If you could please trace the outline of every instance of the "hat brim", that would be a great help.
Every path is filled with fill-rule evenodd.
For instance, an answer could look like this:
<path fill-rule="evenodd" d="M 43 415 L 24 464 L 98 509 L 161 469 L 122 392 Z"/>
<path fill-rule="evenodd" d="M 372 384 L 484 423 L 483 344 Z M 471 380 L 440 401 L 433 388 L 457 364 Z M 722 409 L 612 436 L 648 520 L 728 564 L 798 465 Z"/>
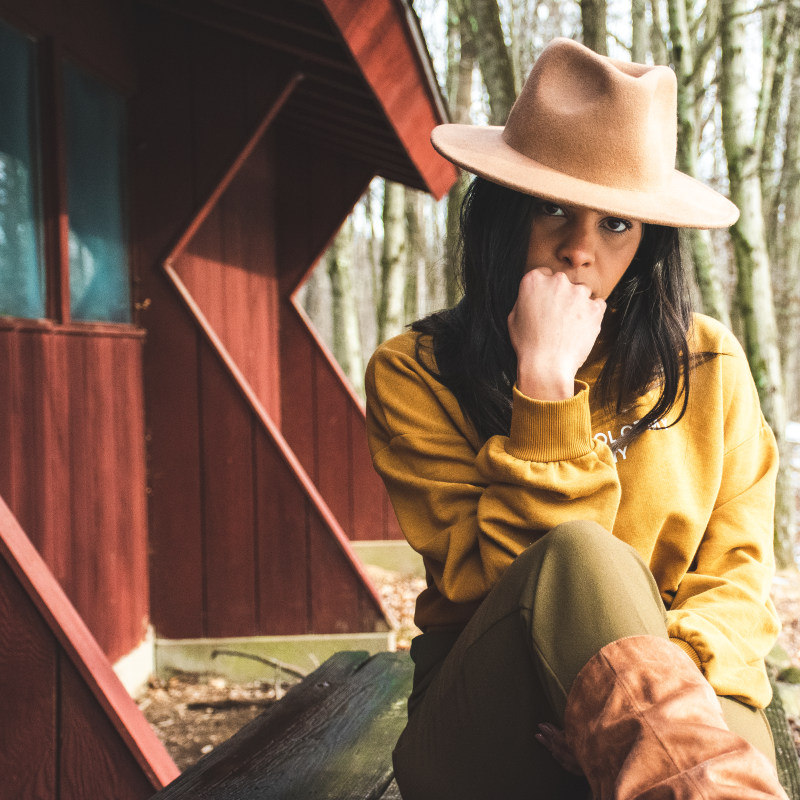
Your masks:
<path fill-rule="evenodd" d="M 739 218 L 739 210 L 733 203 L 715 190 L 675 169 L 666 185 L 657 190 L 640 192 L 595 184 L 554 170 L 519 153 L 502 140 L 502 126 L 480 126 L 447 124 L 437 126 L 430 137 L 434 148 L 447 159 L 470 172 L 523 193 L 549 200 L 567 203 L 639 221 L 675 227 L 700 228 L 726 228 Z"/>

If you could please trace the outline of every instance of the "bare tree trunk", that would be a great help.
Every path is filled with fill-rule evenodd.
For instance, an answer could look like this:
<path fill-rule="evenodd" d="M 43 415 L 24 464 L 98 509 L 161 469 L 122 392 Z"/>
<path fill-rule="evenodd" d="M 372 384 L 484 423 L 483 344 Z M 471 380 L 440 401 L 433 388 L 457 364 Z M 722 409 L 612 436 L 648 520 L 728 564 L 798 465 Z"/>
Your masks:
<path fill-rule="evenodd" d="M 410 322 L 418 319 L 421 315 L 425 306 L 426 284 L 424 280 L 424 270 L 420 274 L 420 264 L 424 264 L 424 244 L 420 221 L 421 217 L 420 210 L 421 194 L 415 190 L 407 189 L 405 195 L 406 253 L 406 272 L 404 314 L 405 321 Z"/>
<path fill-rule="evenodd" d="M 697 131 L 698 100 L 695 90 L 694 76 L 696 69 L 693 44 L 695 40 L 691 33 L 686 0 L 668 0 L 668 8 L 672 49 L 672 61 L 678 84 L 677 104 L 678 122 L 678 142 L 677 161 L 679 169 L 693 177 L 697 177 L 697 162 L 699 143 Z M 730 327 L 730 318 L 720 276 L 711 258 L 710 237 L 706 231 L 690 230 L 687 235 L 694 267 L 694 275 L 704 311 Z"/>
<path fill-rule="evenodd" d="M 327 256 L 327 269 L 331 284 L 332 302 L 333 339 L 332 344 L 333 354 L 359 396 L 364 398 L 364 365 L 362 357 L 358 318 L 352 279 L 353 227 L 352 219 L 348 218 L 329 250 Z"/>
<path fill-rule="evenodd" d="M 649 36 L 646 18 L 646 0 L 632 0 L 631 5 L 632 35 L 631 60 L 640 63 L 645 63 L 647 55 Z"/>
<path fill-rule="evenodd" d="M 406 264 L 405 217 L 405 186 L 386 180 L 384 191 L 383 222 L 384 232 L 383 249 L 381 261 L 381 287 L 378 308 L 378 338 L 381 343 L 389 338 L 402 332 L 404 323 Z"/>
<path fill-rule="evenodd" d="M 450 40 L 449 64 L 451 105 L 450 109 L 453 122 L 464 124 L 469 123 L 472 100 L 472 90 L 474 70 L 477 57 L 476 46 L 469 19 L 464 11 L 459 18 L 456 4 L 451 0 L 450 11 L 450 25 L 456 25 L 459 33 L 459 46 L 460 58 L 456 56 L 454 42 Z M 460 289 L 457 278 L 460 264 L 459 235 L 459 218 L 462 201 L 470 180 L 467 174 L 461 173 L 457 181 L 448 194 L 446 216 L 445 254 L 444 264 L 445 304 L 449 308 L 460 299 Z"/>
<path fill-rule="evenodd" d="M 774 74 L 771 93 L 766 111 L 760 169 L 763 205 L 765 210 L 765 219 L 768 229 L 768 242 L 771 246 L 770 253 L 771 259 L 777 255 L 776 245 L 779 240 L 779 233 L 777 200 L 781 185 L 781 173 L 777 165 L 777 153 L 781 145 L 782 136 L 788 134 L 790 139 L 792 130 L 787 124 L 784 132 L 780 126 L 781 111 L 788 78 L 787 67 L 790 62 L 790 46 L 796 46 L 796 33 L 791 24 L 787 24 L 784 8 L 769 8 L 769 15 L 764 24 L 765 36 L 764 47 L 774 49 Z"/>
<path fill-rule="evenodd" d="M 667 65 L 669 61 L 667 49 L 667 44 L 664 36 L 662 23 L 661 0 L 650 0 L 650 5 L 652 18 L 652 22 L 650 30 L 650 44 L 653 57 L 654 63 L 658 65 Z"/>
<path fill-rule="evenodd" d="M 800 412 L 800 314 L 800 49 L 796 43 L 792 64 L 790 97 L 785 127 L 786 139 L 778 198 L 770 215 L 777 217 L 777 203 L 781 203 L 783 207 L 783 221 L 778 227 L 779 239 L 780 267 L 773 284 L 776 289 L 779 330 L 783 332 L 781 339 L 783 368 L 787 397 L 787 410 L 794 419 Z"/>
<path fill-rule="evenodd" d="M 762 212 L 759 173 L 760 155 L 757 132 L 748 135 L 747 112 L 748 107 L 745 17 L 747 8 L 743 0 L 724 0 L 722 7 L 721 32 L 722 67 L 720 100 L 722 104 L 723 138 L 728 168 L 731 198 L 740 210 L 741 216 L 731 230 L 738 272 L 737 298 L 744 327 L 745 347 L 765 415 L 777 439 L 782 459 L 776 496 L 775 543 L 776 561 L 782 566 L 793 564 L 792 542 L 793 530 L 793 500 L 787 455 L 785 402 L 769 263 Z"/>
<path fill-rule="evenodd" d="M 606 0 L 580 0 L 582 26 L 583 32 L 583 43 L 589 48 L 602 55 L 608 55 L 607 45 Z"/>
<path fill-rule="evenodd" d="M 326 265 L 326 269 L 318 268 L 312 271 L 308 279 L 300 288 L 298 292 L 298 301 L 313 322 L 316 330 L 322 340 L 332 346 L 333 329 L 330 279 Z"/>
<path fill-rule="evenodd" d="M 497 0 L 464 0 L 464 6 L 468 12 L 480 70 L 489 96 L 490 114 L 489 123 L 493 125 L 504 125 L 516 97 L 514 76 L 512 60 L 503 33 Z"/>

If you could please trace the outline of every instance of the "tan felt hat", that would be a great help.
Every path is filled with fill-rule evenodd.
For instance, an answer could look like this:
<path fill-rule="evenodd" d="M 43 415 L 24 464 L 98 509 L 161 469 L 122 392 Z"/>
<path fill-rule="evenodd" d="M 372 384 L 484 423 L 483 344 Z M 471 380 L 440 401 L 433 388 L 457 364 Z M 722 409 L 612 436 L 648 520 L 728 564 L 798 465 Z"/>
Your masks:
<path fill-rule="evenodd" d="M 677 138 L 677 82 L 673 71 L 667 67 L 624 62 L 600 56 L 577 42 L 561 38 L 553 40 L 540 55 L 511 111 L 505 127 L 448 124 L 435 127 L 430 140 L 437 151 L 452 162 L 491 181 L 545 199 L 572 204 L 641 221 L 677 227 L 722 228 L 734 223 L 740 214 L 735 205 L 717 191 L 674 169 Z"/>

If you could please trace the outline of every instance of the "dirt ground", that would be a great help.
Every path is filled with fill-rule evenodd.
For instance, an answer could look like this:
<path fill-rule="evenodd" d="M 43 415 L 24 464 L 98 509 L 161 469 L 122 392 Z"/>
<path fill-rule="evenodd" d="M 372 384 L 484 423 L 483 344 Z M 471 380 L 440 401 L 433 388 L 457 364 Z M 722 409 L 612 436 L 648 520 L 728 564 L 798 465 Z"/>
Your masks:
<path fill-rule="evenodd" d="M 145 694 L 138 700 L 139 706 L 180 769 L 184 770 L 231 736 L 273 702 L 289 688 L 289 684 L 274 685 L 269 681 L 245 684 L 233 684 L 218 676 L 177 675 L 166 681 L 153 681 Z M 424 587 L 423 579 L 369 567 L 370 576 L 398 624 L 398 649 L 406 649 L 417 630 L 412 623 L 415 598 Z M 772 595 L 783 625 L 779 643 L 793 666 L 800 668 L 800 572 L 786 572 L 778 575 L 774 582 Z M 800 754 L 800 717 L 789 717 L 795 743 Z"/>

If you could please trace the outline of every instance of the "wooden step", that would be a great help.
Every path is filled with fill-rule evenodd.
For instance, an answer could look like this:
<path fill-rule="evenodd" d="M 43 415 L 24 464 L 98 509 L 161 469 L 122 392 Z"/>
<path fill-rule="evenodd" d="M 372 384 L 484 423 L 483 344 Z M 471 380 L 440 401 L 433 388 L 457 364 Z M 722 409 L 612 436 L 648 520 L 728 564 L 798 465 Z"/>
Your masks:
<path fill-rule="evenodd" d="M 292 688 L 284 698 L 154 796 L 153 800 L 176 800 L 180 798 L 234 800 L 257 797 L 261 800 L 400 800 L 394 779 L 390 754 L 406 720 L 406 700 L 411 689 L 413 666 L 407 654 L 383 653 L 370 657 L 365 652 L 341 652 L 332 657 L 300 684 Z"/>

